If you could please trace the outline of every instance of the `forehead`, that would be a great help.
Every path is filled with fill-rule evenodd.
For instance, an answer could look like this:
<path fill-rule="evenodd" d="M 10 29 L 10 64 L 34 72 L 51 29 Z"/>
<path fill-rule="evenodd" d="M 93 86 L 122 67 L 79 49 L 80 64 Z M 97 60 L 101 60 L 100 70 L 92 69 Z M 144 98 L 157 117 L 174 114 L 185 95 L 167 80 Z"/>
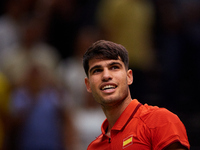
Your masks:
<path fill-rule="evenodd" d="M 101 67 L 110 65 L 116 62 L 116 63 L 120 63 L 123 67 L 124 65 L 124 64 L 121 60 L 121 59 L 116 60 L 112 59 L 101 59 L 93 58 L 95 59 L 91 59 L 89 62 L 89 69 L 94 68 L 92 67 L 97 66 Z"/>

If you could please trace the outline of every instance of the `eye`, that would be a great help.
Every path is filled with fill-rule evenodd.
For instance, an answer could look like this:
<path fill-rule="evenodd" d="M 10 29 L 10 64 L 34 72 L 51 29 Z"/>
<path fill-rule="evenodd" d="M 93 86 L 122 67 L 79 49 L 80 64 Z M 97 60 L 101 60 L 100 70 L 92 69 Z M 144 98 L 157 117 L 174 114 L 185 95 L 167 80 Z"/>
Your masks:
<path fill-rule="evenodd" d="M 102 71 L 102 69 L 94 69 L 92 73 L 94 74 L 98 73 Z"/>
<path fill-rule="evenodd" d="M 110 68 L 113 70 L 119 69 L 119 66 L 115 65 Z"/>

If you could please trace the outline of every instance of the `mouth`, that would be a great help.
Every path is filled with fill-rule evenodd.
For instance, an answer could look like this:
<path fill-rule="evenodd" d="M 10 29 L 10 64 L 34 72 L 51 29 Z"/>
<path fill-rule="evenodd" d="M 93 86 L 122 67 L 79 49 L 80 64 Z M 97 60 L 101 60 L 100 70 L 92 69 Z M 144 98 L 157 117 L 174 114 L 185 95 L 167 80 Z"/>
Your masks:
<path fill-rule="evenodd" d="M 114 85 L 106 85 L 101 88 L 102 91 L 112 89 L 114 89 L 118 86 Z"/>

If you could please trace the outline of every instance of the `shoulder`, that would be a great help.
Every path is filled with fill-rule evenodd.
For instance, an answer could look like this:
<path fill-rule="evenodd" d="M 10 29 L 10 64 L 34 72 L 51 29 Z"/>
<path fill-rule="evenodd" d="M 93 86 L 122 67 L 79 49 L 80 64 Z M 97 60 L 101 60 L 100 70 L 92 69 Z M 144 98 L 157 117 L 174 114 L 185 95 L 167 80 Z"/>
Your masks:
<path fill-rule="evenodd" d="M 175 123 L 180 122 L 180 120 L 178 116 L 167 109 L 165 108 L 160 108 L 156 106 L 150 106 L 146 104 L 143 107 L 142 112 L 141 110 L 140 118 L 149 128 L 153 128 L 157 127 L 162 126 L 169 123 Z"/>
<path fill-rule="evenodd" d="M 175 142 L 179 142 L 182 145 L 189 148 L 190 147 L 189 144 L 187 135 L 186 130 L 184 125 L 177 115 L 173 113 L 165 108 L 160 108 L 156 106 L 150 106 L 146 104 L 142 107 L 142 109 L 140 115 L 140 119 L 143 123 L 143 124 L 146 128 L 148 132 L 145 132 L 147 136 L 151 139 L 152 139 L 152 145 L 154 149 L 158 149 L 160 150 L 169 145 Z"/>

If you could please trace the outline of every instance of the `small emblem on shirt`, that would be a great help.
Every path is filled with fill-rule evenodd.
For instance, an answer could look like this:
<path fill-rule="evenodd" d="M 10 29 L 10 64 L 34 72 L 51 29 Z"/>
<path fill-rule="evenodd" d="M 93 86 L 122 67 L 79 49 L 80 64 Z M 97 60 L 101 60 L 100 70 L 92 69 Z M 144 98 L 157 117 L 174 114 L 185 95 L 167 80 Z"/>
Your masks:
<path fill-rule="evenodd" d="M 123 140 L 123 149 L 133 144 L 133 136 L 132 135 L 128 137 L 124 139 Z"/>

